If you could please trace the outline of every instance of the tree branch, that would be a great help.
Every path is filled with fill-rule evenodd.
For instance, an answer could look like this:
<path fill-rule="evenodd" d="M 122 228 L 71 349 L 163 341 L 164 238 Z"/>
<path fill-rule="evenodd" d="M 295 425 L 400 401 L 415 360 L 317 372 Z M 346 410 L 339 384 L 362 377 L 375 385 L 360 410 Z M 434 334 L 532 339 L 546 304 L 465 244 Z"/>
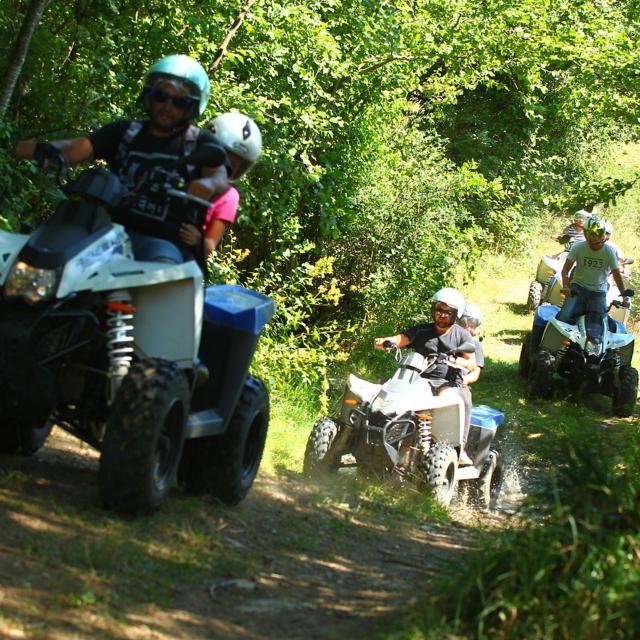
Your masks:
<path fill-rule="evenodd" d="M 241 25 L 243 21 L 253 5 L 258 0 L 247 0 L 246 4 L 242 7 L 230 29 L 225 36 L 216 54 L 214 61 L 208 70 L 209 76 L 212 76 L 222 60 L 227 51 L 229 43 Z"/>

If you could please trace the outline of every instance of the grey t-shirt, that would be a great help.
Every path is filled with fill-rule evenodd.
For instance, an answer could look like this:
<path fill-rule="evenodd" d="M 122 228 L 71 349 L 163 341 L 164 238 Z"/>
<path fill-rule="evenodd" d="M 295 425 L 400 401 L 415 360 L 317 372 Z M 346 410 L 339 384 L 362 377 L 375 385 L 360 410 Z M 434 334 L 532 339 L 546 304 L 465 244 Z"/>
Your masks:
<path fill-rule="evenodd" d="M 576 243 L 569 252 L 567 259 L 575 264 L 570 281 L 592 291 L 608 291 L 607 279 L 610 271 L 619 269 L 616 251 L 606 243 L 598 250 L 592 250 L 587 241 Z"/>

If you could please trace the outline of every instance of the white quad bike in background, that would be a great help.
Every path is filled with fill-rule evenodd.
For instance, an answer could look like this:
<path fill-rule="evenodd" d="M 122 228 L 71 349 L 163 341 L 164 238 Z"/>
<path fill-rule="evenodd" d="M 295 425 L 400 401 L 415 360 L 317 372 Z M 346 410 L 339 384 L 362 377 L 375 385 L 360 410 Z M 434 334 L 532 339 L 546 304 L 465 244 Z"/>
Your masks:
<path fill-rule="evenodd" d="M 483 406 L 474 407 L 466 450 L 474 465 L 460 467 L 458 463 L 464 429 L 464 404 L 458 396 L 435 396 L 422 374 L 443 361 L 449 362 L 450 354 L 426 358 L 415 352 L 403 353 L 389 340 L 384 346 L 388 350 L 394 349 L 398 366 L 393 376 L 383 384 L 377 384 L 349 375 L 343 397 L 340 415 L 336 418 L 324 417 L 316 422 L 308 438 L 304 461 L 304 473 L 327 472 L 354 465 L 347 461 L 350 457 L 355 458 L 355 466 L 382 474 L 393 471 L 427 489 L 440 504 L 449 505 L 456 494 L 459 481 L 468 481 L 472 499 L 482 510 L 495 507 L 502 481 L 502 458 L 492 444 L 497 428 L 505 418 L 500 411 Z M 465 343 L 455 353 L 476 351 L 473 343 Z"/>
<path fill-rule="evenodd" d="M 540 260 L 536 272 L 535 279 L 530 283 L 529 287 L 527 303 L 527 309 L 533 311 L 540 305 L 543 300 L 543 293 L 549 280 L 556 274 L 560 272 L 569 251 L 563 251 L 554 255 L 544 255 Z"/>
<path fill-rule="evenodd" d="M 244 498 L 258 471 L 268 427 L 269 399 L 263 382 L 247 373 L 261 330 L 276 310 L 272 299 L 239 286 L 203 287 L 203 275 L 197 263 L 170 264 L 134 261 L 126 229 L 112 221 L 108 211 L 126 197 L 115 174 L 96 168 L 85 171 L 62 188 L 68 197 L 32 235 L 0 232 L 0 453 L 29 455 L 41 448 L 53 423 L 100 451 L 98 481 L 100 498 L 106 507 L 131 514 L 159 509 L 177 480 L 188 493 L 213 495 L 231 506 Z M 188 220 L 198 224 L 208 203 L 174 188 L 175 167 L 153 171 L 141 188 L 162 192 L 181 206 L 187 201 L 198 203 Z M 182 161 L 194 165 L 219 164 L 221 149 L 212 147 L 198 150 Z"/>
<path fill-rule="evenodd" d="M 529 394 L 535 398 L 551 399 L 558 390 L 563 394 L 578 397 L 582 394 L 600 393 L 612 397 L 612 414 L 618 416 L 628 416 L 632 414 L 636 403 L 638 388 L 638 372 L 631 364 L 635 343 L 635 336 L 627 332 L 623 323 L 608 315 L 587 314 L 579 317 L 574 325 L 557 320 L 558 306 L 546 304 L 537 308 L 532 329 L 523 338 L 519 364 L 519 373 L 528 378 Z M 594 327 L 598 325 L 598 340 L 593 339 Z M 619 301 L 613 301 L 610 311 L 623 303 Z"/>

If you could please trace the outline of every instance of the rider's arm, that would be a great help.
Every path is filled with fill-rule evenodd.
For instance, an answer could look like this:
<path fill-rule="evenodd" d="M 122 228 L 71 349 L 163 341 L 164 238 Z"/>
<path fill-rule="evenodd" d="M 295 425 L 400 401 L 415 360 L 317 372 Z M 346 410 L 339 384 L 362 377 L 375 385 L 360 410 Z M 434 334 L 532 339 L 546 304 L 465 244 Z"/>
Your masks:
<path fill-rule="evenodd" d="M 217 219 L 212 221 L 206 231 L 204 242 L 205 248 L 205 253 L 207 256 L 215 251 L 219 244 L 229 224 L 223 220 Z"/>
<path fill-rule="evenodd" d="M 209 200 L 219 197 L 225 193 L 230 187 L 228 180 L 227 169 L 223 166 L 217 167 L 204 167 L 201 169 L 202 177 L 191 181 L 188 186 L 188 193 L 204 199 Z"/>
<path fill-rule="evenodd" d="M 392 342 L 396 347 L 402 348 L 409 345 L 410 341 L 408 337 L 404 334 L 397 334 L 397 335 L 388 337 L 374 338 L 374 348 L 384 350 L 383 343 L 387 341 Z"/>
<path fill-rule="evenodd" d="M 625 295 L 625 287 L 623 279 L 619 269 L 616 269 L 611 271 L 612 276 L 620 292 L 620 294 L 624 299 Z"/>
<path fill-rule="evenodd" d="M 478 380 L 480 376 L 482 371 L 482 367 L 477 366 L 467 374 L 462 376 L 462 380 L 463 384 L 467 385 L 467 386 L 472 384 Z"/>
<path fill-rule="evenodd" d="M 561 272 L 562 284 L 562 290 L 569 290 L 570 281 L 569 274 L 574 264 L 575 263 L 567 258 L 564 264 Z"/>
<path fill-rule="evenodd" d="M 94 157 L 94 151 L 91 141 L 86 137 L 76 138 L 56 141 L 49 143 L 58 148 L 69 164 L 73 165 L 92 160 Z M 33 141 L 18 141 L 15 148 L 16 156 L 20 159 L 33 159 L 36 148 L 37 142 Z"/>

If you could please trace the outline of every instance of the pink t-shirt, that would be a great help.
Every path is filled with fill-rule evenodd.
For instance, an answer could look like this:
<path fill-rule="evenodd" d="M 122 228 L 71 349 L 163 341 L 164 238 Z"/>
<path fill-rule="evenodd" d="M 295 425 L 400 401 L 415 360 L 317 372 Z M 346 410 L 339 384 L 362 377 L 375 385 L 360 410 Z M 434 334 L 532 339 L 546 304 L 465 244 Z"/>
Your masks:
<path fill-rule="evenodd" d="M 208 209 L 203 227 L 205 234 L 214 220 L 220 220 L 232 224 L 235 220 L 240 198 L 238 190 L 232 185 L 225 193 L 214 201 Z"/>

